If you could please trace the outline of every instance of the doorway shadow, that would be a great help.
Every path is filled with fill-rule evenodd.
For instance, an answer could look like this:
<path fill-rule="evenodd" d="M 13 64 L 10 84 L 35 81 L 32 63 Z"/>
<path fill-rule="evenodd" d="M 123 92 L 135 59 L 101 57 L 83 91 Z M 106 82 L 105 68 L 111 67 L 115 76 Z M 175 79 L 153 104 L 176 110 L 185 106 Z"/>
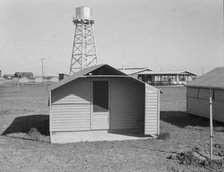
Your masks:
<path fill-rule="evenodd" d="M 29 132 L 35 129 L 37 131 L 42 135 L 47 136 L 49 136 L 49 115 L 39 114 L 35 115 L 31 115 L 18 117 L 17 116 L 14 120 L 9 126 L 2 134 L 3 135 L 13 134 L 18 133 L 22 133 L 29 134 Z"/>
<path fill-rule="evenodd" d="M 128 136 L 134 137 L 143 138 L 145 137 L 144 133 L 144 129 L 122 129 L 118 130 L 109 130 L 108 133 L 119 135 Z"/>

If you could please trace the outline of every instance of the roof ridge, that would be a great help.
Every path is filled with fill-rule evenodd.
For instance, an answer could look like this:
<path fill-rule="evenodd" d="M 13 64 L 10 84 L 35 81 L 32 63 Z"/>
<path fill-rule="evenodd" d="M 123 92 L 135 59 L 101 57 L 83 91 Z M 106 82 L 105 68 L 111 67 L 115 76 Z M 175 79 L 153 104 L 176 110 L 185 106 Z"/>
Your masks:
<path fill-rule="evenodd" d="M 194 80 L 188 83 L 187 86 L 202 87 L 212 87 L 217 88 L 224 89 L 224 67 L 218 67 L 214 69 L 201 76 Z"/>
<path fill-rule="evenodd" d="M 81 70 L 58 82 L 50 86 L 49 85 L 49 90 L 53 90 L 61 86 L 62 85 L 72 81 L 80 77 L 92 72 L 93 71 L 94 71 L 104 66 L 108 66 L 107 67 L 117 71 L 121 74 L 119 75 L 128 75 L 124 73 L 111 66 L 107 64 L 99 64 L 97 65 L 91 66 L 87 68 Z"/>

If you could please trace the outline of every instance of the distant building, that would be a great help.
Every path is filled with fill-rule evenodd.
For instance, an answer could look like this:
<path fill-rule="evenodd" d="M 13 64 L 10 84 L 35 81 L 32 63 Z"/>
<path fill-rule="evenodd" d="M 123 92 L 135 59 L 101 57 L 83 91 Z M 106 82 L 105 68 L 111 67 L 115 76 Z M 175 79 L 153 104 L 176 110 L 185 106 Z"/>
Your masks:
<path fill-rule="evenodd" d="M 189 81 L 193 80 L 196 76 L 196 74 L 186 71 L 153 71 L 147 68 L 147 67 L 145 68 L 125 68 L 124 70 L 120 69 L 119 70 L 129 75 L 133 76 L 133 77 L 151 85 L 184 85 Z"/>
<path fill-rule="evenodd" d="M 33 79 L 33 73 L 31 72 L 16 72 L 15 75 L 16 78 L 22 78 Z"/>
<path fill-rule="evenodd" d="M 44 79 L 42 77 L 38 77 L 36 78 L 35 79 L 35 83 L 40 83 L 44 82 Z"/>
<path fill-rule="evenodd" d="M 209 98 L 212 97 L 213 105 L 213 119 L 219 121 L 224 122 L 224 91 L 224 67 L 219 67 L 199 77 L 193 81 L 189 82 L 186 86 L 187 87 L 186 91 L 187 105 L 187 113 L 203 117 L 209 118 L 210 113 L 209 102 Z"/>
<path fill-rule="evenodd" d="M 131 75 L 137 74 L 137 73 L 145 71 L 153 71 L 151 70 L 146 67 L 129 67 L 127 68 L 118 68 L 118 70 L 119 70 L 126 74 Z"/>
<path fill-rule="evenodd" d="M 9 80 L 13 79 L 14 77 L 14 75 L 12 74 L 4 74 L 3 77 L 4 79 Z"/>
<path fill-rule="evenodd" d="M 138 73 L 138 79 L 147 83 L 151 85 L 184 85 L 188 82 L 192 80 L 196 77 L 196 74 L 186 71 L 146 71 Z"/>
<path fill-rule="evenodd" d="M 22 84 L 30 82 L 29 81 L 29 79 L 25 77 L 23 77 L 19 79 L 19 83 L 23 83 Z"/>
<path fill-rule="evenodd" d="M 50 82 L 58 82 L 59 81 L 58 77 L 52 77 L 50 80 Z"/>
<path fill-rule="evenodd" d="M 65 78 L 69 76 L 69 75 L 63 73 L 59 73 L 59 76 L 58 74 L 59 81 L 64 79 Z"/>
<path fill-rule="evenodd" d="M 126 68 L 122 69 L 122 68 L 117 69 L 124 73 L 128 75 L 130 75 L 137 79 L 139 79 L 139 74 L 143 72 L 149 71 L 153 71 L 152 70 L 146 67 L 139 67 L 133 68 L 129 67 L 131 68 Z"/>

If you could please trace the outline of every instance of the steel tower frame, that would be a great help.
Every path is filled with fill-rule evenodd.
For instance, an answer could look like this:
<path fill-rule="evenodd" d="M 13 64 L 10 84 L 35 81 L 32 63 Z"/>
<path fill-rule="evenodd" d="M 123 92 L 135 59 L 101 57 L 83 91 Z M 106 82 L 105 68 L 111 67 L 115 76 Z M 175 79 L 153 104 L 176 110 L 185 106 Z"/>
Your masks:
<path fill-rule="evenodd" d="M 96 47 L 94 39 L 93 28 L 94 20 L 80 19 L 79 20 L 75 19 L 73 21 L 75 25 L 75 30 L 73 46 L 72 53 L 70 69 L 70 75 L 80 70 L 88 67 L 94 65 L 98 64 L 97 63 Z"/>

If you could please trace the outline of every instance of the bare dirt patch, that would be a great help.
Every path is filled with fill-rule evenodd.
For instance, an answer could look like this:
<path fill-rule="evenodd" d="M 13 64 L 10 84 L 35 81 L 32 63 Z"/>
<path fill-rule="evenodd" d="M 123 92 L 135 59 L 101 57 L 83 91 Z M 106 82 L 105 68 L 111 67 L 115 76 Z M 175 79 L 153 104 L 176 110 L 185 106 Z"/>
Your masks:
<path fill-rule="evenodd" d="M 184 151 L 180 151 L 180 149 L 177 154 L 168 156 L 167 159 L 169 159 L 177 161 L 179 164 L 191 166 L 190 165 L 197 167 L 203 168 L 205 169 L 214 171 L 223 169 L 224 167 L 224 160 L 222 157 L 218 156 L 214 157 L 214 159 L 210 160 L 208 156 L 203 154 L 200 150 L 199 148 L 195 147 Z"/>

